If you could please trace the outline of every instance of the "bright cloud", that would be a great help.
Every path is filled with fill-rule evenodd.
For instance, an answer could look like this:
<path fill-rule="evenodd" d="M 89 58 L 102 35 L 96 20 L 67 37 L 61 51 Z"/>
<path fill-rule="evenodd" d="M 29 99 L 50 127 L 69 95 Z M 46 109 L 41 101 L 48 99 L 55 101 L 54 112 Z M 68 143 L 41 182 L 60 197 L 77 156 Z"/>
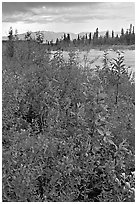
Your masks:
<path fill-rule="evenodd" d="M 51 30 L 57 32 L 63 31 L 66 32 L 73 32 L 77 33 L 80 32 L 93 31 L 97 26 L 101 30 L 119 30 L 123 27 L 124 28 L 128 28 L 130 23 L 134 24 L 135 16 L 135 6 L 133 2 L 124 2 L 120 3 L 116 2 L 99 3 L 95 2 L 82 3 L 82 2 L 78 3 L 70 2 L 37 2 L 4 2 L 2 9 L 2 19 L 3 23 L 2 25 L 3 31 L 3 35 L 5 35 L 5 32 L 8 32 L 9 27 L 18 28 L 19 33 L 24 32 L 28 30 L 37 31 L 39 27 L 41 31 L 42 30 Z"/>

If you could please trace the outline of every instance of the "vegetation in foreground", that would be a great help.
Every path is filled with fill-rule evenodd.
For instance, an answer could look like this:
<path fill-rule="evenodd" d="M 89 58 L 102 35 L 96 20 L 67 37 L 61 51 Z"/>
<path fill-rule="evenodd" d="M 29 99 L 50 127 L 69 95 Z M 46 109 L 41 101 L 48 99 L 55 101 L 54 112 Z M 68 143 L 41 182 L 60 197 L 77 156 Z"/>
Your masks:
<path fill-rule="evenodd" d="M 135 107 L 135 87 L 134 74 L 129 74 L 128 70 L 124 64 L 124 57 L 119 52 L 117 59 L 107 60 L 107 52 L 104 52 L 104 60 L 101 67 L 92 67 L 92 62 L 88 62 L 85 57 L 84 67 L 78 63 L 74 52 L 69 52 L 69 60 L 66 62 L 63 58 L 62 52 L 57 51 L 51 60 L 48 52 L 39 44 L 28 41 L 21 45 L 17 43 L 8 43 L 6 48 L 3 52 L 3 133 L 2 141 L 3 145 L 3 202 L 63 202 L 67 201 L 72 202 L 127 202 L 134 201 L 135 193 L 135 156 L 134 148 L 135 140 L 134 119 Z"/>

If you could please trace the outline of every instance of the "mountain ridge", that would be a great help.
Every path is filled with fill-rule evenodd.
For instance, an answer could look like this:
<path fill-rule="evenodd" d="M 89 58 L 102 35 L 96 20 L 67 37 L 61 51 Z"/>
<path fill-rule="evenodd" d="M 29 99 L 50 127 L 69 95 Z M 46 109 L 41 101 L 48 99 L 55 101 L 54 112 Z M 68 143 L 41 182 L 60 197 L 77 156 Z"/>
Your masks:
<path fill-rule="evenodd" d="M 76 39 L 77 39 L 78 35 L 79 34 L 80 37 L 87 35 L 85 34 L 89 35 L 90 32 L 79 32 L 81 33 L 75 34 L 77 33 L 67 32 L 62 32 L 46 31 L 41 31 L 39 32 L 43 33 L 44 37 L 44 42 L 53 40 L 54 43 L 58 37 L 58 39 L 59 39 L 63 38 L 64 34 L 68 34 L 69 33 L 70 35 L 71 40 Z M 18 34 L 19 39 L 21 40 L 25 39 L 25 34 L 27 33 L 20 33 L 22 34 Z M 32 33 L 32 38 L 35 38 L 36 37 L 36 33 L 39 31 L 35 31 L 33 32 Z M 102 36 L 105 35 L 106 31 L 100 31 L 99 34 L 100 35 Z M 2 40 L 8 40 L 8 37 L 6 36 L 2 36 Z M 120 34 L 120 32 L 116 32 L 118 31 L 114 32 L 116 34 L 114 35 Z M 93 33 L 95 32 L 91 32 L 91 33 L 93 37 Z M 110 34 L 111 36 L 111 31 Z"/>

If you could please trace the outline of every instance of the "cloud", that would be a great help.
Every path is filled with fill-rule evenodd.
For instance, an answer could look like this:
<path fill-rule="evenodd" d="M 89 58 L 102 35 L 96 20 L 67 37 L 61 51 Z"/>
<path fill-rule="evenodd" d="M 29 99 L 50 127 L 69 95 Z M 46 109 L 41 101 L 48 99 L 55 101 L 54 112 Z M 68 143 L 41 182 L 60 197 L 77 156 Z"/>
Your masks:
<path fill-rule="evenodd" d="M 19 23 L 26 25 L 30 24 L 37 24 L 41 25 L 46 24 L 46 26 L 50 24 L 51 26 L 56 24 L 56 28 L 61 26 L 61 24 L 66 24 L 68 25 L 73 24 L 77 27 L 83 24 L 90 25 L 92 21 L 101 25 L 104 23 L 104 26 L 107 26 L 106 22 L 112 22 L 109 24 L 114 24 L 114 19 L 116 25 L 120 22 L 124 23 L 130 22 L 134 24 L 135 13 L 134 8 L 135 6 L 133 2 L 125 2 L 121 3 L 117 2 L 2 2 L 2 17 L 3 25 Z M 74 25 L 73 27 L 72 29 L 74 29 Z"/>
<path fill-rule="evenodd" d="M 124 16 L 120 16 L 115 13 L 113 15 L 108 12 L 100 12 L 96 13 L 95 11 L 93 12 L 88 12 L 90 11 L 85 12 L 88 14 L 84 14 L 86 13 L 82 11 L 80 12 L 72 12 L 72 10 L 65 12 L 64 11 L 60 12 L 56 10 L 56 12 L 52 13 L 52 11 L 44 12 L 46 11 L 41 11 L 41 9 L 37 9 L 37 12 L 31 11 L 24 13 L 21 12 L 13 15 L 11 16 L 4 16 L 3 21 L 4 22 L 11 22 L 9 23 L 21 21 L 25 23 L 34 23 L 36 22 L 40 24 L 52 22 L 57 23 L 63 22 L 70 23 L 80 23 L 92 20 L 99 20 L 101 21 L 107 19 L 117 19 L 122 18 L 120 19 L 125 19 L 128 17 Z"/>

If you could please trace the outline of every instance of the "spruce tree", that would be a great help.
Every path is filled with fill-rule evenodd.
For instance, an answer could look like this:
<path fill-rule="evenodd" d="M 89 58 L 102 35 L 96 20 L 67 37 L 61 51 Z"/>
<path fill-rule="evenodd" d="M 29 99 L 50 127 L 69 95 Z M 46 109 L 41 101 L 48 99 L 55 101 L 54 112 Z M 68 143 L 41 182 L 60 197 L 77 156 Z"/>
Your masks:
<path fill-rule="evenodd" d="M 98 33 L 98 27 L 96 30 L 96 39 L 98 39 L 98 35 L 99 31 Z"/>
<path fill-rule="evenodd" d="M 124 29 L 122 27 L 121 32 L 121 36 L 124 36 Z"/>
<path fill-rule="evenodd" d="M 114 38 L 114 31 L 112 29 L 112 38 Z"/>

